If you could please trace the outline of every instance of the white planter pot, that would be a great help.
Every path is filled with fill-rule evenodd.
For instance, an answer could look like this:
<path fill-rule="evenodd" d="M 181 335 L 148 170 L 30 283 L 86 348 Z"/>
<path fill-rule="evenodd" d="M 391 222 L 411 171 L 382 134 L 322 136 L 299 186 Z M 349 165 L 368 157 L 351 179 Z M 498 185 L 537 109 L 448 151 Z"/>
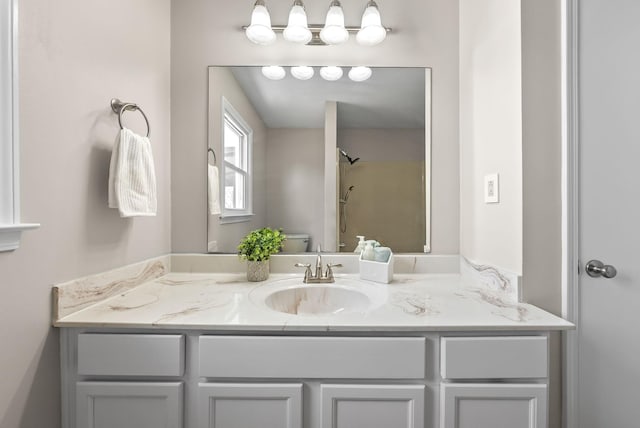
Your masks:
<path fill-rule="evenodd" d="M 247 277 L 248 281 L 253 282 L 258 282 L 267 280 L 269 276 L 269 260 L 265 260 L 263 261 L 247 261 Z"/>

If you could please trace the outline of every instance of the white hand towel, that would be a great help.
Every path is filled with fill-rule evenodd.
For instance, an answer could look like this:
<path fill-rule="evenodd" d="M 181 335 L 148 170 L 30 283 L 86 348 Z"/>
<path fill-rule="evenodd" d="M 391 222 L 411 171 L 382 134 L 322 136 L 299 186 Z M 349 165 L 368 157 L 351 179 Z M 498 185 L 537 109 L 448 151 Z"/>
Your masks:
<path fill-rule="evenodd" d="M 156 180 L 153 158 L 151 150 L 151 144 L 148 138 L 136 134 L 128 129 L 124 128 L 120 132 L 115 142 L 110 164 L 109 177 L 109 208 L 118 208 L 121 217 L 147 216 L 155 216 L 157 211 Z"/>
<path fill-rule="evenodd" d="M 209 164 L 208 167 L 208 201 L 209 211 L 210 215 L 217 215 L 221 213 L 220 199 L 219 176 L 219 171 L 217 167 Z"/>

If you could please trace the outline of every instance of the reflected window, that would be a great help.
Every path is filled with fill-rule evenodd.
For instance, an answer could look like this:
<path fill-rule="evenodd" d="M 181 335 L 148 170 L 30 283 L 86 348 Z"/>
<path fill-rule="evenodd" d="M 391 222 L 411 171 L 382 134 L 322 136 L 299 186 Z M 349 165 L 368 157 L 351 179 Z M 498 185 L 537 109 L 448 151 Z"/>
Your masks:
<path fill-rule="evenodd" d="M 244 216 L 251 215 L 251 155 L 252 131 L 241 116 L 231 105 L 227 100 L 223 100 L 223 142 L 224 164 L 222 188 L 222 193 L 224 200 L 224 207 L 223 216 Z"/>

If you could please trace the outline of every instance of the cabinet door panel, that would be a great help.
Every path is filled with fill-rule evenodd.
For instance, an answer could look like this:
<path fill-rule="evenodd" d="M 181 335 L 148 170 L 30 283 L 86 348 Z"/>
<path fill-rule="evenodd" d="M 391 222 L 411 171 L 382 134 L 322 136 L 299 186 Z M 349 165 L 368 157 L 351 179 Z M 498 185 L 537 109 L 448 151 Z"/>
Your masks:
<path fill-rule="evenodd" d="M 302 384 L 246 384 L 200 383 L 199 388 L 200 401 L 199 406 L 199 428 L 302 428 Z"/>
<path fill-rule="evenodd" d="M 547 386 L 543 384 L 443 384 L 441 388 L 441 428 L 547 428 Z"/>
<path fill-rule="evenodd" d="M 357 427 L 378 428 L 424 428 L 424 385 L 321 385 L 322 403 L 322 428 L 353 428 Z"/>
<path fill-rule="evenodd" d="M 76 414 L 77 428 L 182 428 L 182 404 L 183 388 L 181 383 L 151 383 L 115 382 L 79 382 L 76 389 L 77 393 Z"/>

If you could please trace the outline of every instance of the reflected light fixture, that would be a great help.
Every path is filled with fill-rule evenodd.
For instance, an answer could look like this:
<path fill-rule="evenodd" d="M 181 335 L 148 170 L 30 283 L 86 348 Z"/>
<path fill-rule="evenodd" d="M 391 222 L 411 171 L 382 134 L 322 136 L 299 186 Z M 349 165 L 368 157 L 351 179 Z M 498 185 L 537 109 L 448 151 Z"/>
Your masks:
<path fill-rule="evenodd" d="M 381 18 L 378 6 L 374 0 L 370 0 L 367 5 L 363 14 L 361 23 L 361 27 L 356 36 L 356 40 L 360 45 L 369 46 L 373 46 L 382 42 L 386 37 L 387 30 L 381 25 Z"/>
<path fill-rule="evenodd" d="M 288 26 L 283 31 L 283 36 L 285 40 L 296 43 L 306 44 L 310 42 L 312 38 L 312 34 L 308 27 L 307 17 L 302 0 L 295 0 L 293 5 L 289 14 Z"/>
<path fill-rule="evenodd" d="M 292 76 L 297 79 L 300 80 L 307 80 L 311 79 L 314 75 L 314 70 L 312 67 L 306 66 L 298 66 L 294 67 L 291 67 L 290 71 Z"/>
<path fill-rule="evenodd" d="M 267 78 L 271 80 L 281 80 L 286 76 L 286 72 L 284 68 L 280 66 L 266 66 L 262 67 L 262 74 Z"/>
<path fill-rule="evenodd" d="M 371 68 L 362 66 L 352 67 L 348 74 L 348 75 L 351 80 L 355 82 L 362 82 L 368 80 L 372 76 L 372 72 Z"/>
<path fill-rule="evenodd" d="M 328 81 L 336 81 L 343 77 L 343 72 L 342 68 L 335 66 L 328 66 L 320 68 L 320 74 L 322 78 Z"/>
<path fill-rule="evenodd" d="M 245 33 L 248 39 L 254 43 L 261 45 L 269 45 L 276 41 L 276 35 L 271 26 L 271 18 L 263 0 L 257 0 L 255 3 L 251 18 L 251 24 L 246 28 Z"/>
<path fill-rule="evenodd" d="M 323 42 L 330 45 L 336 45 L 341 44 L 347 41 L 349 37 L 349 34 L 344 24 L 344 15 L 342 7 L 339 0 L 333 0 L 330 5 L 326 18 L 325 25 L 320 32 L 320 37 Z"/>

